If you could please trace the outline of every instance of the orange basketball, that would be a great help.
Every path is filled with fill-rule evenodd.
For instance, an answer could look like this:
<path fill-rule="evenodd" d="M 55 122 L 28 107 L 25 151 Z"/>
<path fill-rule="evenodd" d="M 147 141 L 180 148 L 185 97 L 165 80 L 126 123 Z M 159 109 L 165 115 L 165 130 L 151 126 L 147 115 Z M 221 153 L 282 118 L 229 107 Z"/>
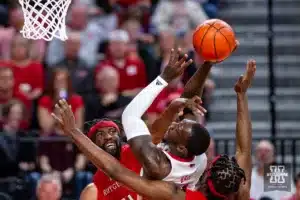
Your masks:
<path fill-rule="evenodd" d="M 195 50 L 204 60 L 214 62 L 218 62 L 223 60 L 230 56 L 233 51 L 236 47 L 236 41 L 235 34 L 233 30 L 230 25 L 223 21 L 218 19 L 210 19 L 212 20 L 207 20 L 202 24 L 198 26 L 193 35 L 193 45 Z"/>

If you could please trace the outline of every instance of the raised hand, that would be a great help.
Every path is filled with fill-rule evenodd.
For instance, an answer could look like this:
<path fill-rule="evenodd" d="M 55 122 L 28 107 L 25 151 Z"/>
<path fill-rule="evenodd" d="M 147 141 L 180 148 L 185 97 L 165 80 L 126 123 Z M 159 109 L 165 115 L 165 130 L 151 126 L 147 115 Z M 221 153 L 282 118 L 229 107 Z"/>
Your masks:
<path fill-rule="evenodd" d="M 168 83 L 175 79 L 179 77 L 183 74 L 185 69 L 194 61 L 191 59 L 187 61 L 188 56 L 186 53 L 180 60 L 179 58 L 181 54 L 181 49 L 179 48 L 176 50 L 172 49 L 171 52 L 171 54 L 169 62 L 163 71 L 160 76 Z"/>
<path fill-rule="evenodd" d="M 235 92 L 238 93 L 246 93 L 248 88 L 251 86 L 252 81 L 255 74 L 256 68 L 256 61 L 254 60 L 250 60 L 247 62 L 247 66 L 246 71 L 243 76 L 242 74 L 236 83 L 234 87 Z"/>
<path fill-rule="evenodd" d="M 76 128 L 75 118 L 70 105 L 69 106 L 65 99 L 61 99 L 63 100 L 59 100 L 59 102 L 55 105 L 55 109 L 58 111 L 61 116 L 61 120 L 55 113 L 52 113 L 53 118 L 54 118 L 64 132 L 66 134 L 67 134 L 76 129 L 77 127 Z"/>
<path fill-rule="evenodd" d="M 202 102 L 201 98 L 197 96 L 194 96 L 194 97 L 190 99 L 184 98 L 177 98 L 172 101 L 170 105 L 171 107 L 175 108 L 180 111 L 181 111 L 185 108 L 190 108 L 188 109 L 192 110 L 193 114 L 197 116 L 198 115 L 204 116 L 206 113 L 207 112 L 205 108 L 201 106 Z"/>

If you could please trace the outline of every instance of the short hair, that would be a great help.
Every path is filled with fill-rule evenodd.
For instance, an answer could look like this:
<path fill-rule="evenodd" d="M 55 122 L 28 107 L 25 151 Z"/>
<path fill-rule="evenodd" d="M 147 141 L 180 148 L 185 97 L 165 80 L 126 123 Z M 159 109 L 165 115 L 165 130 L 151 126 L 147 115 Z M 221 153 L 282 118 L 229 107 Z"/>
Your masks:
<path fill-rule="evenodd" d="M 210 142 L 210 135 L 207 129 L 201 125 L 197 123 L 196 123 L 192 125 L 192 130 L 191 135 L 188 140 L 187 147 L 188 153 L 191 155 L 197 155 L 195 156 L 202 154 L 206 152 L 209 146 Z"/>
<path fill-rule="evenodd" d="M 215 188 L 217 192 L 223 195 L 227 195 L 228 194 L 237 192 L 239 188 L 240 184 L 242 180 L 246 181 L 245 171 L 241 168 L 240 168 L 234 156 L 230 159 L 227 155 L 221 155 L 214 161 L 213 162 L 211 167 L 210 170 L 211 175 L 211 179 Z"/>
<path fill-rule="evenodd" d="M 40 188 L 43 183 L 53 183 L 57 185 L 60 195 L 62 194 L 62 184 L 60 179 L 54 175 L 50 174 L 46 174 L 42 176 L 40 180 L 39 180 L 37 185 L 36 192 L 38 194 Z"/>

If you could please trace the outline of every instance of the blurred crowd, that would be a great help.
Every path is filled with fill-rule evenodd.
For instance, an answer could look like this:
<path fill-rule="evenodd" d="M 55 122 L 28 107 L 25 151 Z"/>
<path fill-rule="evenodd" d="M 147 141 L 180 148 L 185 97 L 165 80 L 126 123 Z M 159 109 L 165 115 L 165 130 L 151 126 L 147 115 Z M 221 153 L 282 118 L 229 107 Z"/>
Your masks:
<path fill-rule="evenodd" d="M 67 14 L 67 29 L 68 39 L 65 43 L 56 39 L 46 42 L 42 40 L 30 41 L 22 37 L 19 32 L 23 24 L 23 13 L 16 0 L 0 0 L 0 159 L 0 199 L 5 197 L 4 193 L 12 195 L 14 199 L 20 199 L 59 200 L 62 196 L 78 200 L 81 190 L 91 181 L 95 169 L 72 143 L 65 138 L 50 114 L 55 111 L 54 106 L 58 99 L 65 98 L 72 107 L 78 127 L 85 132 L 85 122 L 98 118 L 107 118 L 119 120 L 123 110 L 135 95 L 158 75 L 169 60 L 171 47 L 178 46 L 195 61 L 181 78 L 173 82 L 160 94 L 146 113 L 144 118 L 147 123 L 151 123 L 168 105 L 172 100 L 180 96 L 183 90 L 183 86 L 203 62 L 193 51 L 193 47 L 191 42 L 192 30 L 206 19 L 217 17 L 219 7 L 226 5 L 223 1 L 215 0 L 73 0 Z M 255 161 L 256 166 L 253 170 L 251 196 L 256 199 L 263 197 L 263 179 L 262 166 L 274 163 L 274 148 L 270 142 L 262 140 L 256 148 Z M 209 104 L 215 85 L 213 80 L 207 79 L 203 98 L 204 106 L 209 110 Z M 207 154 L 210 160 L 215 154 L 215 145 L 213 140 Z M 296 176 L 295 184 L 299 190 L 293 198 L 300 195 L 300 176 Z M 198 120 L 204 125 L 209 119 L 209 113 L 205 118 Z M 273 193 L 275 199 L 281 194 Z"/>
<path fill-rule="evenodd" d="M 25 40 L 19 32 L 24 24 L 23 13 L 17 1 L 0 1 L 0 126 L 1 130 L 0 139 L 0 186 L 8 192 L 18 196 L 13 199 L 32 199 L 37 195 L 39 199 L 57 199 L 62 193 L 64 197 L 78 198 L 82 189 L 92 181 L 92 176 L 95 169 L 70 141 L 66 140 L 50 114 L 55 111 L 54 106 L 58 99 L 66 98 L 75 114 L 77 127 L 85 131 L 84 122 L 99 118 L 120 119 L 123 110 L 135 95 L 158 75 L 169 60 L 171 47 L 178 46 L 195 61 L 181 78 L 171 83 L 159 96 L 145 114 L 144 119 L 150 124 L 166 107 L 173 99 L 179 97 L 183 90 L 183 86 L 203 61 L 194 54 L 191 42 L 192 30 L 199 24 L 210 17 L 216 17 L 220 2 L 216 0 L 160 0 L 73 0 L 69 8 L 66 22 L 68 39 L 65 43 L 57 39 L 47 42 L 40 40 Z M 209 79 L 206 83 L 204 101 L 207 106 L 214 88 L 214 82 Z M 206 119 L 202 118 L 200 123 L 205 123 Z"/>

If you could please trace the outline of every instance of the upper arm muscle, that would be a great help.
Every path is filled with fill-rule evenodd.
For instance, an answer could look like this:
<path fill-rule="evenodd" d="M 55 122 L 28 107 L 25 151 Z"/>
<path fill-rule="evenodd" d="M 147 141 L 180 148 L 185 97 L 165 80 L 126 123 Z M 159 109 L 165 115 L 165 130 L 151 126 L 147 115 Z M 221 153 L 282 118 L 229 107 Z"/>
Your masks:
<path fill-rule="evenodd" d="M 170 170 L 170 164 L 168 159 L 164 153 L 153 144 L 151 140 L 151 136 L 140 136 L 138 137 L 132 138 L 132 139 L 128 141 L 135 155 L 144 168 L 144 173 L 150 178 L 158 180 L 162 179 L 166 176 L 167 176 Z"/>

